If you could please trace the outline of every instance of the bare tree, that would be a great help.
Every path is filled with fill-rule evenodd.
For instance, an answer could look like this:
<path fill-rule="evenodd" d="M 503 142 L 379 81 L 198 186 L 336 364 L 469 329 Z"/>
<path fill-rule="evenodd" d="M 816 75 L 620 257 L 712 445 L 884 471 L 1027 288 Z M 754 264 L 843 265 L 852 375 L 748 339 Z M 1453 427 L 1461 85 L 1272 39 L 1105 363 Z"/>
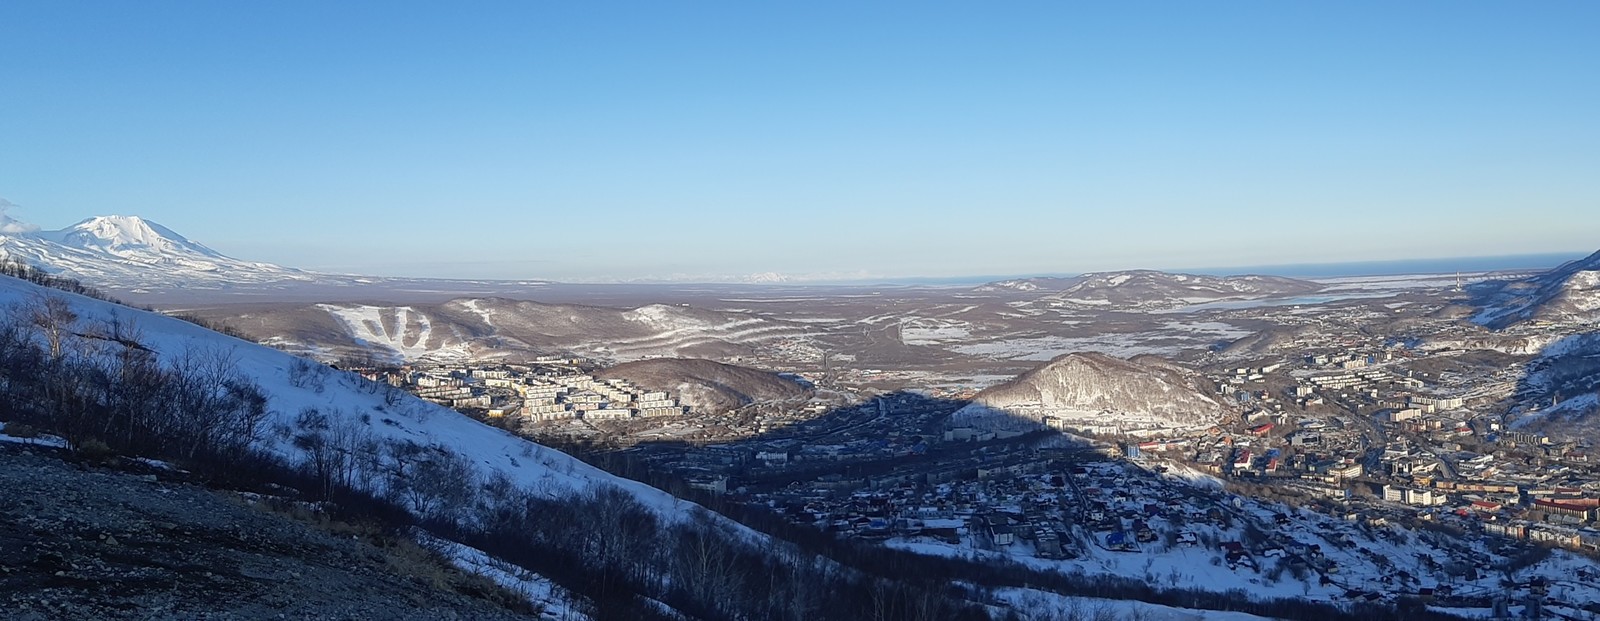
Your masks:
<path fill-rule="evenodd" d="M 737 580 L 734 574 L 735 567 L 730 549 L 726 542 L 707 525 L 697 524 L 677 529 L 675 535 L 678 540 L 675 577 L 692 591 L 697 600 L 705 602 L 727 602 L 737 590 Z"/>
<path fill-rule="evenodd" d="M 72 330 L 79 317 L 66 299 L 57 295 L 36 295 L 30 303 L 27 313 L 32 323 L 41 330 L 47 342 L 49 354 L 52 360 L 61 360 L 65 337 L 72 334 Z"/>
<path fill-rule="evenodd" d="M 417 516 L 450 520 L 471 509 L 476 493 L 476 473 L 467 459 L 449 450 L 433 449 L 419 452 L 404 483 L 402 496 Z"/>

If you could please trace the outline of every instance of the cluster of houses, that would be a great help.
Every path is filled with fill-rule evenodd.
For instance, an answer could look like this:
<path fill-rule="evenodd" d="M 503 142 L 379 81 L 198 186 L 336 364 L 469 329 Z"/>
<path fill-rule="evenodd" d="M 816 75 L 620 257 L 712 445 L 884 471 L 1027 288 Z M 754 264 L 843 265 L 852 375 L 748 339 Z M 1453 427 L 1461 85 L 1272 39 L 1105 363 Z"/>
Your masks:
<path fill-rule="evenodd" d="M 578 370 L 575 361 L 553 359 L 542 363 L 501 365 L 486 367 L 452 365 L 385 373 L 367 372 L 369 379 L 384 381 L 409 390 L 420 398 L 453 408 L 484 410 L 490 418 L 519 417 L 531 422 L 581 419 L 590 421 L 681 416 L 689 411 L 667 392 L 642 389 L 626 380 L 613 378 L 600 379 Z"/>
<path fill-rule="evenodd" d="M 1285 364 L 1224 369 L 1214 376 L 1221 388 L 1234 391 L 1247 411 L 1242 422 L 1184 436 L 1130 440 L 1121 445 L 1124 458 L 1158 456 L 1185 462 L 1217 476 L 1248 478 L 1336 502 L 1367 521 L 1432 515 L 1443 510 L 1489 534 L 1577 549 L 1593 549 L 1600 537 L 1593 529 L 1600 518 L 1600 473 L 1588 465 L 1586 447 L 1557 443 L 1536 434 L 1507 429 L 1494 417 L 1476 415 L 1460 388 L 1443 394 L 1408 371 L 1391 371 L 1392 356 L 1379 354 L 1306 356 L 1300 369 L 1273 377 Z M 1321 405 L 1324 398 L 1337 401 L 1345 409 L 1307 407 Z M 1278 396 L 1294 399 L 1299 408 L 1283 408 Z M 1383 503 L 1358 511 L 1367 498 Z M 1330 373 L 1316 368 L 1339 367 Z"/>
<path fill-rule="evenodd" d="M 1164 485 L 1130 475 L 1116 462 L 1063 460 L 1037 456 L 1014 467 L 980 469 L 975 476 L 923 483 L 909 482 L 886 488 L 849 491 L 834 489 L 823 481 L 753 496 L 752 501 L 778 507 L 795 523 L 816 525 L 841 536 L 871 540 L 932 541 L 1049 559 L 1069 559 L 1081 557 L 1089 546 L 1105 551 L 1138 552 L 1148 545 L 1170 547 L 1203 545 L 1198 533 L 1172 525 L 1187 520 L 1198 524 L 1215 524 L 1226 520 L 1224 508 L 1186 494 L 1180 486 Z M 1261 551 L 1236 543 L 1237 551 L 1248 557 Z M 1254 563 L 1236 556 L 1229 563 Z"/>
<path fill-rule="evenodd" d="M 649 391 L 641 389 L 626 380 L 613 378 L 598 379 L 586 374 L 574 374 L 551 377 L 515 376 L 506 371 L 474 371 L 485 374 L 485 385 L 513 390 L 521 399 L 521 414 L 532 421 L 547 421 L 580 418 L 587 420 L 607 420 L 677 416 L 685 414 L 687 410 L 665 391 Z"/>
<path fill-rule="evenodd" d="M 1484 531 L 1513 538 L 1577 548 L 1594 548 L 1600 533 L 1584 530 L 1600 523 L 1600 480 L 1578 477 L 1567 467 L 1537 469 L 1492 455 L 1477 455 L 1456 461 L 1457 478 L 1446 478 L 1434 453 L 1408 440 L 1391 441 L 1376 461 L 1380 469 L 1373 471 L 1357 456 L 1330 457 L 1310 450 L 1284 455 L 1295 444 L 1283 439 L 1224 433 L 1212 438 L 1162 439 L 1123 443 L 1123 456 L 1138 459 L 1160 453 L 1196 465 L 1217 475 L 1254 478 L 1348 505 L 1358 498 L 1351 490 L 1373 489 L 1376 498 L 1390 504 L 1411 507 L 1411 514 L 1431 508 L 1447 510 L 1479 520 Z M 1516 436 L 1524 447 L 1548 446 L 1548 439 L 1523 434 Z M 1551 484 L 1561 481 L 1585 481 L 1581 486 Z"/>
<path fill-rule="evenodd" d="M 930 544 L 994 551 L 1049 560 L 1069 560 L 1109 555 L 1178 554 L 1185 548 L 1210 551 L 1217 565 L 1252 575 L 1274 568 L 1292 569 L 1314 581 L 1321 574 L 1324 586 L 1340 569 L 1340 563 L 1324 554 L 1323 542 L 1270 534 L 1295 519 L 1285 512 L 1262 517 L 1229 495 L 1204 491 L 1167 479 L 1152 470 L 1085 454 L 1080 459 L 1043 459 L 1035 467 L 932 483 L 899 485 L 884 489 L 846 491 L 801 483 L 780 491 L 754 495 L 749 501 L 776 507 L 797 524 L 812 524 L 841 536 L 901 545 Z M 1333 538 L 1350 551 L 1361 549 L 1354 539 L 1342 536 Z"/>

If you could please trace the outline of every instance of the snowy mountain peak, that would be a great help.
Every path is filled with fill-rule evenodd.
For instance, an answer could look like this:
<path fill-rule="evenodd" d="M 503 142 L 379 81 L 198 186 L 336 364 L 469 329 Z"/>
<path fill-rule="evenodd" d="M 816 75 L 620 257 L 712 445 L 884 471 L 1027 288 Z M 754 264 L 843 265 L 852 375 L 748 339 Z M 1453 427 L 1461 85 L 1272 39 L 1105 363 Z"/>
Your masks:
<path fill-rule="evenodd" d="M 112 215 L 89 218 L 65 229 L 42 233 L 40 236 L 70 247 L 130 258 L 137 255 L 147 255 L 151 253 L 176 253 L 195 254 L 211 258 L 224 258 L 221 254 L 202 245 L 187 239 L 168 228 L 137 216 Z"/>
<path fill-rule="evenodd" d="M 0 258 L 23 262 L 50 273 L 77 279 L 91 286 L 120 291 L 148 291 L 154 289 L 222 288 L 247 284 L 284 283 L 288 281 L 309 281 L 315 276 L 302 271 L 270 264 L 242 261 L 231 258 L 183 236 L 157 223 L 135 216 L 100 216 L 87 219 L 64 229 L 47 231 L 10 225 L 0 231 Z"/>

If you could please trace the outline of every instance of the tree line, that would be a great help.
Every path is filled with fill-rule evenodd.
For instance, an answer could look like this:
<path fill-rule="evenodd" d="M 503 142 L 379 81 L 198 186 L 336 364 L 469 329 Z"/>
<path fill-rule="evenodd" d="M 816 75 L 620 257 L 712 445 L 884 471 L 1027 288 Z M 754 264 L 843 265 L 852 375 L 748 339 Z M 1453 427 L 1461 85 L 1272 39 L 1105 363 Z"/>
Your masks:
<path fill-rule="evenodd" d="M 95 449 L 187 461 L 206 460 L 225 465 L 250 453 L 267 417 L 267 396 L 258 384 L 236 370 L 233 351 L 219 347 L 158 354 L 145 345 L 141 328 L 130 316 L 116 315 L 94 322 L 82 320 L 65 297 L 40 294 L 7 312 L 0 326 L 0 415 L 9 423 L 34 427 L 62 436 L 74 450 Z"/>

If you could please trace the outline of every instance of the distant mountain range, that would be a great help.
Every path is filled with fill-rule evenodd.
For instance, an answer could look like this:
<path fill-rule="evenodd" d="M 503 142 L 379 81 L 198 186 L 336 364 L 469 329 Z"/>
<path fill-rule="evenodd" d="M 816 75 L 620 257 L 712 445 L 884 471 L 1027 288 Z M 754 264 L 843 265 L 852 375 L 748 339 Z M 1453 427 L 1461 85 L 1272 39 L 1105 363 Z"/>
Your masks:
<path fill-rule="evenodd" d="M 1103 310 L 1160 310 L 1221 301 L 1239 301 L 1310 294 L 1323 289 L 1324 285 L 1309 281 L 1281 277 L 1253 275 L 1217 276 L 1171 273 L 1149 270 L 1128 270 L 1087 274 L 1068 278 L 1044 277 L 997 281 L 977 287 L 973 291 L 989 293 L 1043 293 L 1035 300 L 1052 305 Z"/>
<path fill-rule="evenodd" d="M 975 292 L 1046 292 L 1059 291 L 1079 282 L 1083 281 L 1083 277 L 1034 277 L 1030 278 L 1011 279 L 991 282 L 973 288 Z"/>
<path fill-rule="evenodd" d="M 1323 284 L 1281 277 L 1251 275 L 1222 277 L 1169 273 L 1146 270 L 1134 270 L 1085 275 L 1081 281 L 1045 299 L 1068 304 L 1099 308 L 1162 308 L 1229 300 L 1246 300 L 1307 294 L 1323 289 Z"/>

